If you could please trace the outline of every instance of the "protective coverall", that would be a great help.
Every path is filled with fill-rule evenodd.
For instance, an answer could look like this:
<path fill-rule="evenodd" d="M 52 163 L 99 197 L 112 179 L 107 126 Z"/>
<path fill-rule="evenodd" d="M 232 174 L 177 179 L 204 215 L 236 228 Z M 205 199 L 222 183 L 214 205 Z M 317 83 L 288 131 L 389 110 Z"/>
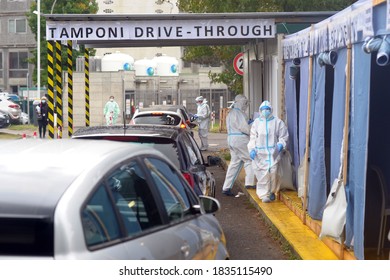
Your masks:
<path fill-rule="evenodd" d="M 264 101 L 259 107 L 260 116 L 254 120 L 251 129 L 250 136 L 250 140 L 248 144 L 248 150 L 253 160 L 252 163 L 255 175 L 257 179 L 256 193 L 263 202 L 269 202 L 275 199 L 274 193 L 278 191 L 280 187 L 280 183 L 277 174 L 278 163 L 280 159 L 280 152 L 287 147 L 288 136 L 289 138 L 287 127 L 284 122 L 272 114 L 272 106 L 268 101 Z"/>
<path fill-rule="evenodd" d="M 250 138 L 250 126 L 248 123 L 248 118 L 245 112 L 248 106 L 248 100 L 244 95 L 240 94 L 235 97 L 235 101 L 232 108 L 228 114 L 226 119 L 226 123 L 228 135 L 228 145 L 230 150 L 231 158 L 226 174 L 224 184 L 222 189 L 224 194 L 228 195 L 232 195 L 231 189 L 243 166 L 244 166 L 246 175 L 245 178 L 245 186 L 248 188 L 255 188 L 254 177 L 254 172 L 252 166 L 252 161 L 246 148 Z"/>
<path fill-rule="evenodd" d="M 112 125 L 116 124 L 117 119 L 120 112 L 120 110 L 118 104 L 113 100 L 115 99 L 111 98 L 110 99 L 105 105 L 104 110 L 103 112 L 106 120 L 106 124 L 108 125 Z"/>
<path fill-rule="evenodd" d="M 209 129 L 210 113 L 210 109 L 207 103 L 202 96 L 200 96 L 196 98 L 197 106 L 197 122 L 199 123 L 198 130 L 199 137 L 201 141 L 201 145 L 200 149 L 204 151 L 205 150 L 207 150 L 208 146 L 208 133 Z"/>

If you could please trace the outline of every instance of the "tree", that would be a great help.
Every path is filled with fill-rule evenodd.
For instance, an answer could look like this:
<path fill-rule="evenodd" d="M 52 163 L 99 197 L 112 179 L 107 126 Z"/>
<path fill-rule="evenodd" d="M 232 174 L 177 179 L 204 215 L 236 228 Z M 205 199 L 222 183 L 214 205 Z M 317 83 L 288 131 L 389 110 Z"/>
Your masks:
<path fill-rule="evenodd" d="M 41 14 L 96 14 L 98 7 L 96 0 L 79 0 L 75 1 L 63 0 L 41 0 Z M 27 17 L 30 28 L 35 35 L 36 41 L 40 44 L 41 56 L 41 80 L 42 84 L 47 84 L 47 43 L 45 34 L 46 26 L 46 22 L 45 17 L 41 16 L 40 28 L 41 32 L 41 38 L 37 39 L 37 15 L 33 12 L 37 10 L 37 3 L 33 2 L 30 8 L 30 11 L 27 15 Z M 35 50 L 32 57 L 28 62 L 35 65 L 33 76 L 33 81 L 37 82 L 37 50 Z M 76 65 L 75 61 L 78 56 L 84 54 L 84 46 L 80 46 L 80 51 L 73 50 L 73 65 Z M 65 71 L 67 68 L 67 55 L 65 51 L 62 51 L 62 64 Z M 94 54 L 95 50 L 93 50 L 92 55 Z"/>
<path fill-rule="evenodd" d="M 183 12 L 200 13 L 213 13 L 236 12 L 280 12 L 303 11 L 338 11 L 356 2 L 352 0 L 314 0 L 310 1 L 304 0 L 266 0 L 262 1 L 254 0 L 178 0 L 178 4 L 179 10 Z M 225 69 L 219 74 L 209 72 L 209 76 L 213 83 L 223 83 L 227 85 L 229 89 L 237 94 L 242 93 L 243 89 L 242 82 L 242 77 L 235 72 L 232 66 L 234 57 L 242 49 L 238 46 L 191 46 L 185 48 L 183 60 L 189 62 L 201 64 L 210 64 L 214 65 L 218 63 Z"/>

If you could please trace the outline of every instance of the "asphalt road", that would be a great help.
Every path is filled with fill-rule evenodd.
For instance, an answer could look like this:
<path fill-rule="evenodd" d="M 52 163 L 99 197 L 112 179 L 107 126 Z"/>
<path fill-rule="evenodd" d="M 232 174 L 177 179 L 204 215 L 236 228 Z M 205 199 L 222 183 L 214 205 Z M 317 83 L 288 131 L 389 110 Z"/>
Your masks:
<path fill-rule="evenodd" d="M 289 258 L 288 252 L 284 252 L 281 245 L 273 235 L 268 227 L 262 219 L 258 211 L 249 201 L 245 195 L 238 197 L 239 198 L 222 195 L 222 187 L 225 177 L 226 172 L 222 166 L 213 166 L 208 169 L 213 173 L 216 180 L 217 187 L 216 192 L 216 197 L 219 201 L 221 205 L 221 210 L 215 214 L 220 222 L 226 236 L 227 244 L 231 259 L 236 260 L 285 260 Z M 216 155 L 219 151 L 227 148 L 226 134 L 214 133 L 209 133 L 209 150 L 202 153 L 205 159 L 209 155 Z M 236 194 L 239 190 L 236 185 L 233 190 Z M 200 143 L 198 138 L 195 131 L 195 139 Z"/>

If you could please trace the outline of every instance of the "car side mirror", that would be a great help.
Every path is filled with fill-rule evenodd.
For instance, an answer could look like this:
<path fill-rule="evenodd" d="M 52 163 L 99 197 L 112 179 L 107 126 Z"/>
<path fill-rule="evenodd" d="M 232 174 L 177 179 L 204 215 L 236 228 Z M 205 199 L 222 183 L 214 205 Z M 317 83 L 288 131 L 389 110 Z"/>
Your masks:
<path fill-rule="evenodd" d="M 202 214 L 213 214 L 217 212 L 220 208 L 220 204 L 218 200 L 212 197 L 200 195 L 199 197 L 200 203 L 200 209 Z"/>

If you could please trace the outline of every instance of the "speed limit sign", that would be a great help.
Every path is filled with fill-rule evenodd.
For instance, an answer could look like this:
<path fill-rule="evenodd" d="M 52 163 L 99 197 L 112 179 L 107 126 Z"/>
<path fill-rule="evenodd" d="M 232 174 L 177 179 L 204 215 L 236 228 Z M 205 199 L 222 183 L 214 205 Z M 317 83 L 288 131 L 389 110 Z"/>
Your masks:
<path fill-rule="evenodd" d="M 242 53 L 238 53 L 235 57 L 233 63 L 234 70 L 235 70 L 237 74 L 242 75 L 243 75 L 243 61 L 244 63 L 243 57 L 244 53 L 240 52 Z"/>

